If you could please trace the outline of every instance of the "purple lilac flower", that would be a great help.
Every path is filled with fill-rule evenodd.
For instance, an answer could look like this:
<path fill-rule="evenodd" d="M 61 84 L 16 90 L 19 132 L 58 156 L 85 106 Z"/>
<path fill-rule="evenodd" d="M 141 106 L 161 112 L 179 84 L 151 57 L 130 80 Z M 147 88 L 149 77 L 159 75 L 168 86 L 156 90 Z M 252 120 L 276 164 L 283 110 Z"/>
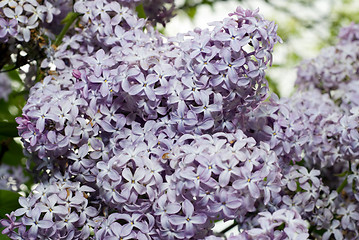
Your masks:
<path fill-rule="evenodd" d="M 350 25 L 342 28 L 340 30 L 338 37 L 340 39 L 341 43 L 345 44 L 345 43 L 349 42 L 353 42 L 359 40 L 358 30 L 359 26 L 353 22 Z"/>
<path fill-rule="evenodd" d="M 331 235 L 334 235 L 335 239 L 339 240 L 343 239 L 343 235 L 339 229 L 337 229 L 340 224 L 341 223 L 337 220 L 333 220 L 332 224 L 331 224 L 327 230 L 323 235 L 323 240 L 325 240 L 329 239 Z"/>
<path fill-rule="evenodd" d="M 14 19 L 8 20 L 1 18 L 0 21 L 0 39 L 5 39 L 6 42 L 7 40 L 7 35 L 14 36 L 17 34 L 17 21 Z"/>
<path fill-rule="evenodd" d="M 299 93 L 286 100 L 271 99 L 268 103 L 260 103 L 266 96 L 266 87 L 258 90 L 251 88 L 263 81 L 265 67 L 271 62 L 272 44 L 277 41 L 274 24 L 263 20 L 256 11 L 246 11 L 240 8 L 229 18 L 222 22 L 214 23 L 215 28 L 211 34 L 208 30 L 196 30 L 187 34 L 186 42 L 177 37 L 166 42 L 149 27 L 143 33 L 144 21 L 130 15 L 132 10 L 102 1 L 94 3 L 77 2 L 76 8 L 80 13 L 85 8 L 83 36 L 74 35 L 74 47 L 60 47 L 54 59 L 58 61 L 57 71 L 61 74 L 49 76 L 32 88 L 29 100 L 24 109 L 23 117 L 17 119 L 26 150 L 30 153 L 41 183 L 29 197 L 19 200 L 22 207 L 14 213 L 19 219 L 9 215 L 9 220 L 1 220 L 11 237 L 39 235 L 57 238 L 89 237 L 91 227 L 99 239 L 155 237 L 175 239 L 188 237 L 203 238 L 212 232 L 210 222 L 219 218 L 236 219 L 244 230 L 240 235 L 230 237 L 239 239 L 274 238 L 308 239 L 308 227 L 304 219 L 317 229 L 328 229 L 322 237 L 351 238 L 358 220 L 357 207 L 353 202 L 357 197 L 352 191 L 358 171 L 355 159 L 357 151 L 357 117 L 355 97 L 357 93 L 353 87 L 339 107 L 334 99 L 340 99 L 346 86 L 357 86 L 353 83 L 332 84 L 336 77 L 343 77 L 340 66 L 333 66 L 334 75 L 327 69 L 321 69 L 324 77 L 331 76 L 323 88 L 336 89 L 331 96 L 315 90 Z M 340 194 L 336 192 L 338 181 L 327 182 L 326 175 L 329 170 L 347 172 L 348 184 Z M 338 52 L 329 51 L 328 55 L 342 52 L 344 57 L 350 47 L 340 46 Z M 74 56 L 67 67 L 61 57 L 70 54 Z M 52 221 L 51 230 L 44 230 L 44 221 Z M 98 45 L 91 45 L 88 36 L 95 36 Z M 49 6 L 49 21 L 56 11 Z M 341 203 L 343 196 L 348 203 L 346 208 Z M 94 6 L 98 9 L 92 13 L 86 11 Z M 111 59 L 102 65 L 98 59 Z M 79 182 L 94 188 L 82 188 Z M 17 8 L 7 15 L 22 11 Z M 348 38 L 355 42 L 355 36 L 344 37 Z M 109 207 L 114 213 L 105 213 Z M 345 178 L 334 176 L 337 181 Z M 85 55 L 88 63 L 81 60 Z M 296 165 L 303 160 L 304 166 Z M 114 40 L 114 31 L 119 39 Z M 284 229 L 277 229 L 283 223 Z M 13 230 L 18 228 L 17 236 Z M 64 176 L 58 170 L 65 171 Z"/>
<path fill-rule="evenodd" d="M 49 228 L 53 226 L 54 223 L 52 221 L 46 220 L 39 220 L 41 212 L 39 208 L 35 208 L 30 212 L 29 217 L 24 217 L 23 220 L 23 224 L 31 227 L 30 228 L 28 231 L 28 237 L 31 238 L 35 238 L 39 236 L 38 234 L 39 230 L 44 230 Z"/>
<path fill-rule="evenodd" d="M 342 228 L 345 229 L 355 230 L 355 222 L 359 220 L 359 213 L 358 213 L 356 204 L 350 204 L 350 205 L 346 207 L 342 207 L 338 209 L 337 213 L 341 215 L 343 215 L 341 221 Z"/>
<path fill-rule="evenodd" d="M 19 227 L 21 224 L 18 222 L 16 222 L 16 217 L 14 216 L 14 212 L 12 212 L 9 214 L 4 215 L 9 219 L 2 219 L 0 220 L 0 224 L 5 227 L 2 232 L 2 234 L 7 235 L 10 237 L 14 234 L 16 234 L 17 233 L 13 232 L 14 229 Z"/>
<path fill-rule="evenodd" d="M 200 214 L 194 215 L 194 207 L 189 200 L 186 199 L 183 203 L 182 206 L 182 210 L 185 216 L 175 215 L 171 215 L 173 216 L 169 217 L 169 221 L 173 224 L 177 226 L 177 225 L 184 226 L 184 231 L 187 238 L 191 237 L 195 234 L 194 229 L 195 231 L 194 225 L 200 225 L 205 223 L 207 219 L 207 217 L 204 213 Z"/>

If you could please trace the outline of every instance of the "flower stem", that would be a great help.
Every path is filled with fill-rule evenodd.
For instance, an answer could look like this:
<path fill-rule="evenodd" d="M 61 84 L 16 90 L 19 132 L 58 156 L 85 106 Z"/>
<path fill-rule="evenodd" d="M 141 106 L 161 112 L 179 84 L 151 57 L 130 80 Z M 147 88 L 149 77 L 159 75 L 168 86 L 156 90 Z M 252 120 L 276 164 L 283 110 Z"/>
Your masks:
<path fill-rule="evenodd" d="M 351 170 L 351 161 L 348 161 L 349 166 L 348 168 L 349 170 L 345 172 L 344 171 L 345 175 L 342 175 L 346 177 L 345 178 L 343 182 L 341 184 L 337 189 L 337 191 L 336 189 L 337 193 L 341 193 L 344 188 L 348 183 L 348 179 L 347 181 L 348 175 L 349 175 L 353 173 Z"/>
<path fill-rule="evenodd" d="M 71 12 L 67 14 L 67 15 L 62 21 L 65 25 L 59 35 L 57 36 L 55 41 L 54 44 L 56 47 L 60 45 L 62 42 L 62 40 L 65 35 L 70 27 L 77 18 L 78 17 L 82 14 L 79 13 Z"/>
<path fill-rule="evenodd" d="M 238 224 L 235 220 L 232 224 L 221 231 L 220 234 L 224 234 L 223 235 L 230 230 L 239 225 Z"/>
<path fill-rule="evenodd" d="M 339 187 L 338 187 L 336 191 L 338 192 L 336 193 L 341 193 L 344 188 L 347 184 L 348 183 L 347 178 L 348 177 L 346 177 Z"/>

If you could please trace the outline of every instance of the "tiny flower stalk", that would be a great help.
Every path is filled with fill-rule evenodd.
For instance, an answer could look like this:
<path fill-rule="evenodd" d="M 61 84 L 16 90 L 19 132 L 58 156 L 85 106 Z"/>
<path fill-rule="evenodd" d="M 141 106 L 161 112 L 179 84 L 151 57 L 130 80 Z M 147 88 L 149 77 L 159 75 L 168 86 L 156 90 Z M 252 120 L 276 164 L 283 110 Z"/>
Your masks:
<path fill-rule="evenodd" d="M 341 184 L 337 189 L 336 191 L 339 193 L 341 193 L 345 187 L 348 183 L 347 175 L 344 180 Z"/>
<path fill-rule="evenodd" d="M 343 182 L 341 184 L 337 189 L 338 190 L 336 190 L 338 194 L 340 194 L 346 186 L 348 183 L 348 176 L 353 173 L 351 169 L 352 169 L 352 166 L 351 161 L 348 161 L 349 166 L 348 168 L 349 170 L 344 172 L 338 176 L 343 177 L 345 176 L 345 178 Z"/>

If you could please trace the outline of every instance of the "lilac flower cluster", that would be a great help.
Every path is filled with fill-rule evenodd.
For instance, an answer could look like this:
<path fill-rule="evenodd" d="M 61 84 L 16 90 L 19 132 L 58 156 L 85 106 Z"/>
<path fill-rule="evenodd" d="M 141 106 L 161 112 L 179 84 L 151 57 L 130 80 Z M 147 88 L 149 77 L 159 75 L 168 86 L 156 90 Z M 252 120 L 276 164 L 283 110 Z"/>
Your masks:
<path fill-rule="evenodd" d="M 19 0 L 8 0 L 0 2 L 0 42 L 7 42 L 9 39 L 14 38 L 19 41 L 29 42 L 31 38 L 37 38 L 36 31 L 39 36 L 41 33 L 40 27 L 46 27 L 46 23 L 50 30 L 51 29 L 55 30 L 58 25 L 53 22 L 57 15 L 61 14 L 62 18 L 65 14 L 71 10 L 71 6 L 67 0 L 56 1 L 46 0 L 41 3 L 35 0 L 17 1 Z M 57 21 L 59 23 L 58 18 Z"/>
<path fill-rule="evenodd" d="M 259 107 L 245 116 L 245 121 L 241 128 L 245 129 L 244 133 L 255 138 L 257 142 L 266 142 L 270 147 L 277 154 L 283 175 L 282 182 L 286 187 L 282 188 L 281 201 L 278 206 L 285 209 L 295 209 L 302 217 L 310 223 L 311 236 L 326 239 L 332 237 L 336 239 L 354 239 L 358 237 L 357 229 L 359 214 L 357 176 L 358 172 L 357 161 L 359 141 L 358 124 L 357 77 L 348 75 L 346 80 L 332 79 L 333 75 L 328 76 L 322 75 L 321 78 L 304 68 L 311 65 L 304 64 L 299 69 L 297 84 L 302 91 L 296 93 L 288 99 L 278 99 L 274 96 L 267 102 L 261 103 Z M 357 24 L 341 30 L 340 37 L 341 48 L 351 48 L 356 42 L 356 34 Z M 335 60 L 338 68 L 346 67 L 355 72 L 356 68 L 336 59 L 339 51 L 334 51 L 330 57 Z M 316 65 L 316 72 L 329 72 L 333 70 L 332 65 Z M 324 59 L 322 53 L 317 59 L 311 60 L 313 64 L 322 64 Z M 311 77 L 310 83 L 302 81 L 304 74 Z M 350 54 L 358 54 L 357 48 L 351 50 Z M 329 58 L 324 61 L 331 61 Z"/>
<path fill-rule="evenodd" d="M 175 146 L 172 155 L 175 155 L 169 164 L 176 170 L 169 179 L 170 185 L 167 194 L 169 199 L 174 199 L 178 202 L 183 198 L 191 198 L 195 197 L 196 211 L 206 213 L 208 220 L 215 220 L 220 219 L 229 220 L 256 210 L 255 206 L 259 203 L 266 205 L 274 198 L 276 198 L 281 188 L 281 175 L 275 154 L 269 151 L 269 146 L 263 145 L 256 147 L 254 139 L 248 138 L 239 130 L 234 134 L 226 134 L 220 133 L 214 134 L 212 138 L 208 135 L 204 135 L 193 140 L 190 146 L 183 145 L 180 138 L 178 142 L 180 147 Z M 170 216 L 168 221 L 176 223 L 177 219 Z M 186 141 L 194 137 L 186 136 Z M 177 156 L 182 156 L 179 160 Z"/>
<path fill-rule="evenodd" d="M 266 66 L 272 62 L 271 53 L 273 49 L 273 45 L 281 40 L 276 34 L 276 25 L 272 22 L 266 21 L 258 14 L 258 10 L 251 12 L 238 8 L 231 18 L 226 19 L 222 22 L 211 23 L 214 27 L 213 31 L 197 29 L 188 36 L 184 36 L 184 41 L 180 38 L 179 46 L 186 51 L 184 55 L 182 63 L 186 63 L 188 69 L 184 69 L 187 84 L 184 89 L 191 93 L 189 100 L 193 98 L 194 102 L 187 105 L 197 113 L 197 119 L 203 122 L 207 122 L 210 110 L 214 124 L 215 129 L 221 131 L 232 131 L 239 123 L 237 115 L 242 115 L 257 107 L 257 105 L 267 97 L 267 85 L 264 76 Z M 213 103 L 209 102 L 207 98 L 212 99 Z M 182 68 L 177 68 L 177 71 L 181 72 Z M 223 107 L 219 108 L 219 102 Z M 203 91 L 205 86 L 206 91 Z"/>
<path fill-rule="evenodd" d="M 342 56 L 346 55 L 345 61 L 337 60 L 336 65 L 342 69 L 348 68 L 351 72 L 346 72 L 345 79 L 337 79 L 336 88 L 330 88 L 326 87 L 318 89 L 327 89 L 325 97 L 331 103 L 332 107 L 327 109 L 324 115 L 322 109 L 318 112 L 321 113 L 319 126 L 325 130 L 318 131 L 322 144 L 321 150 L 316 153 L 312 151 L 312 159 L 320 159 L 313 163 L 324 162 L 323 166 L 328 165 L 330 166 L 321 170 L 323 179 L 332 191 L 336 189 L 336 191 L 327 192 L 324 200 L 316 204 L 318 212 L 315 217 L 314 221 L 318 228 L 327 230 L 323 235 L 323 239 L 329 239 L 331 235 L 336 239 L 350 239 L 358 237 L 359 211 L 357 188 L 357 177 L 358 171 L 357 164 L 359 134 L 358 133 L 358 87 L 357 67 L 354 59 L 359 53 L 355 46 L 358 42 L 358 25 L 352 24 L 350 26 L 342 29 L 339 34 L 339 38 L 338 49 L 345 49 Z M 325 87 L 330 80 L 330 78 L 326 77 L 322 79 Z M 339 50 L 330 58 L 337 58 L 341 51 Z M 327 71 L 331 66 L 323 66 L 321 71 Z M 327 177 L 334 174 L 337 181 L 336 185 L 333 177 Z M 308 94 L 317 90 L 313 90 L 306 93 Z M 317 96 L 321 95 L 318 91 Z"/>
<path fill-rule="evenodd" d="M 307 231 L 308 225 L 295 210 L 286 209 L 280 209 L 272 213 L 268 212 L 260 212 L 257 217 L 256 223 L 252 229 L 243 231 L 237 236 L 233 236 L 233 235 L 228 238 L 230 240 L 240 240 L 247 239 L 245 240 L 264 239 L 308 239 L 309 235 Z"/>
<path fill-rule="evenodd" d="M 311 88 L 313 87 L 321 89 L 327 92 L 333 90 L 340 88 L 340 84 L 349 82 L 358 79 L 358 54 L 358 25 L 353 24 L 348 27 L 342 29 L 339 35 L 339 43 L 335 46 L 328 47 L 322 50 L 318 57 L 302 62 L 298 68 L 298 75 L 296 83 L 300 88 Z"/>
<path fill-rule="evenodd" d="M 344 44 L 347 43 L 353 42 L 359 40 L 359 25 L 352 22 L 350 25 L 345 27 L 341 28 L 338 36 L 340 43 Z"/>
<path fill-rule="evenodd" d="M 158 23 L 162 24 L 164 26 L 174 16 L 175 4 L 173 0 L 121 0 L 108 2 L 100 1 L 86 1 L 82 0 L 80 1 L 76 1 L 75 11 L 78 11 L 84 14 L 84 18 L 83 19 L 85 23 L 92 20 L 98 15 L 98 10 L 103 9 L 101 13 L 101 19 L 106 24 L 109 19 L 108 16 L 115 19 L 111 20 L 111 25 L 117 25 L 122 18 L 126 18 L 126 14 L 122 16 L 120 9 L 123 7 L 127 9 L 131 9 L 131 13 L 139 4 L 146 15 L 146 21 L 154 25 Z"/>
<path fill-rule="evenodd" d="M 111 239 L 126 238 L 151 239 L 204 238 L 212 233 L 213 221 L 221 219 L 229 220 L 257 211 L 257 205 L 265 206 L 278 197 L 282 187 L 281 172 L 276 155 L 267 144 L 262 144 L 247 136 L 237 128 L 242 117 L 261 102 L 266 97 L 267 89 L 264 70 L 271 61 L 271 54 L 274 44 L 279 41 L 274 23 L 264 20 L 258 13 L 238 8 L 236 12 L 222 22 L 215 22 L 212 30 L 196 30 L 185 35 L 166 40 L 142 19 L 135 17 L 132 9 L 114 2 L 100 1 L 77 1 L 73 8 L 81 14 L 81 24 L 74 35 L 64 37 L 64 42 L 42 62 L 42 68 L 54 63 L 58 74 L 48 75 L 31 89 L 30 96 L 23 110 L 23 117 L 17 119 L 19 131 L 41 187 L 52 185 L 42 199 L 35 197 L 37 189 L 26 199 L 19 200 L 30 209 L 26 214 L 20 210 L 9 216 L 9 220 L 3 220 L 3 225 L 9 226 L 6 231 L 11 238 L 19 235 L 30 238 L 37 234 L 55 237 L 89 237 L 88 226 L 93 230 L 91 237 L 98 239 Z M 88 222 L 80 221 L 79 212 L 85 204 L 93 210 L 87 216 Z M 60 209 L 66 204 L 68 211 L 55 214 L 54 208 Z M 81 191 L 90 191 L 89 198 L 83 198 Z M 49 206 L 53 211 L 50 217 L 43 205 Z M 63 183 L 61 178 L 64 174 L 71 180 Z M 81 190 L 82 184 L 92 189 Z"/>
<path fill-rule="evenodd" d="M 342 137 L 342 132 L 348 125 L 348 121 L 355 121 L 355 118 L 348 118 L 333 101 L 327 94 L 321 94 L 319 90 L 315 90 L 300 92 L 296 94 L 289 99 L 283 99 L 279 100 L 274 98 L 269 102 L 263 104 L 252 113 L 247 116 L 248 120 L 245 126 L 248 130 L 247 135 L 252 136 L 258 141 L 266 141 L 282 160 L 298 162 L 305 158 L 305 160 L 323 167 L 328 165 L 332 166 L 336 163 L 351 158 L 356 151 L 356 145 L 350 145 L 349 143 L 355 140 L 355 136 L 347 135 Z M 349 124 L 351 126 L 349 130 L 356 127 Z M 342 123 L 338 126 L 338 122 Z"/>
<path fill-rule="evenodd" d="M 203 43 L 199 44 L 192 40 L 185 41 L 182 46 L 204 46 L 205 52 L 201 53 L 193 48 L 184 51 L 172 42 L 165 44 L 160 36 L 149 26 L 147 32 L 142 32 L 146 21 L 134 17 L 131 10 L 114 2 L 98 5 L 98 10 L 92 10 L 92 14 L 86 15 L 88 9 L 92 9 L 92 2 L 76 2 L 75 9 L 84 14 L 81 19 L 87 23 L 81 33 L 65 39 L 64 44 L 60 46 L 52 57 L 43 61 L 41 66 L 46 67 L 51 63 L 55 64 L 58 70 L 65 70 L 67 62 L 77 69 L 77 79 L 69 77 L 69 71 L 55 80 L 65 82 L 63 89 L 67 96 L 75 96 L 81 106 L 63 109 L 67 98 L 56 96 L 52 93 L 59 90 L 58 85 L 42 91 L 43 85 L 52 84 L 53 75 L 46 77 L 42 84 L 38 84 L 33 88 L 29 103 L 24 109 L 24 118 L 18 121 L 33 123 L 19 128 L 26 130 L 25 142 L 31 143 L 25 146 L 32 152 L 38 152 L 33 147 L 38 139 L 42 139 L 41 135 L 47 135 L 42 138 L 47 149 L 41 149 L 40 158 L 51 152 L 50 146 L 59 141 L 63 142 L 60 147 L 66 150 L 70 149 L 72 123 L 85 125 L 91 122 L 96 137 L 100 128 L 109 133 L 120 130 L 125 125 L 135 120 L 142 124 L 147 120 L 153 119 L 168 124 L 167 135 L 172 138 L 177 132 L 181 134 L 194 132 L 199 134 L 204 132 L 219 131 L 233 131 L 239 120 L 224 120 L 226 116 L 241 114 L 256 106 L 266 94 L 264 75 L 258 71 L 269 63 L 274 40 L 274 25 L 260 18 L 256 12 L 249 16 L 247 20 L 241 19 L 243 26 L 231 27 L 231 30 L 219 27 L 213 32 L 214 36 L 229 36 L 226 32 L 243 30 L 248 35 L 242 43 L 243 47 L 256 44 L 255 38 L 258 46 L 251 52 L 244 51 L 241 46 L 232 47 L 230 39 L 223 40 L 222 48 L 219 40 L 209 42 L 209 30 Z M 94 36 L 104 44 L 103 48 L 96 51 L 86 36 Z M 269 28 L 265 27 L 265 31 L 249 28 L 253 24 L 268 24 Z M 239 60 L 232 60 L 230 54 L 236 51 L 242 56 Z M 208 69 L 217 73 L 215 83 L 207 75 L 211 74 Z M 57 126 L 55 131 L 45 127 L 45 122 Z M 233 83 L 236 76 L 242 76 L 242 83 Z M 257 61 L 253 60 L 258 51 L 264 53 Z M 230 79 L 217 80 L 222 75 L 232 76 Z M 200 59 L 208 58 L 209 53 L 213 59 L 200 63 Z M 48 132 L 57 138 L 50 143 Z M 75 121 L 76 117 L 85 114 L 82 120 Z M 231 25 L 237 23 L 228 18 L 227 22 Z M 226 60 L 219 60 L 222 51 Z M 246 13 L 239 9 L 236 16 Z M 102 12 L 101 7 L 107 6 L 108 10 Z M 200 37 L 199 33 L 194 33 L 196 38 Z M 260 39 L 264 42 L 258 45 Z M 227 68 L 220 68 L 226 64 Z M 22 137 L 25 132 L 20 131 Z M 61 110 L 65 112 L 60 116 Z M 68 119 L 64 114 L 70 115 Z M 236 66 L 236 61 L 241 65 Z"/>
<path fill-rule="evenodd" d="M 333 234 L 336 239 L 352 239 L 357 237 L 358 235 L 357 227 L 359 223 L 359 207 L 354 197 L 350 192 L 350 186 L 344 189 L 349 192 L 347 196 L 342 196 L 338 194 L 338 190 L 330 190 L 331 186 L 329 183 L 326 187 L 323 183 L 321 179 L 317 178 L 320 174 L 325 175 L 320 171 L 313 168 L 310 172 L 304 167 L 296 167 L 290 170 L 290 176 L 287 183 L 289 188 L 292 192 L 292 197 L 284 196 L 286 204 L 295 208 L 300 213 L 303 218 L 308 220 L 312 226 L 323 232 L 323 239 L 328 239 Z M 311 235 L 319 237 L 320 236 L 316 231 Z M 297 183 L 299 183 L 300 190 L 299 192 Z M 340 220 L 341 224 L 338 224 Z M 293 198 L 293 193 L 295 194 Z"/>
<path fill-rule="evenodd" d="M 358 231 L 353 227 L 358 225 L 359 211 L 357 188 L 357 180 L 358 124 L 358 115 L 354 107 L 350 110 L 344 107 L 337 106 L 334 100 L 327 94 L 322 94 L 319 90 L 314 89 L 296 94 L 289 99 L 273 99 L 269 102 L 262 104 L 253 114 L 246 116 L 249 120 L 246 126 L 248 130 L 247 134 L 254 137 L 256 141 L 267 142 L 277 155 L 281 166 L 283 175 L 282 182 L 287 186 L 282 188 L 280 208 L 294 209 L 300 214 L 302 218 L 308 221 L 313 229 L 311 235 L 319 237 L 321 232 L 323 239 L 329 239 L 332 234 L 337 239 L 352 239 L 358 237 Z M 296 165 L 289 167 L 290 162 L 296 162 L 304 166 Z M 343 217 L 349 212 L 348 217 Z M 345 195 L 341 195 L 344 191 Z"/>
<path fill-rule="evenodd" d="M 28 197 L 19 197 L 20 208 L 8 215 L 8 219 L 1 220 L 1 224 L 6 227 L 3 233 L 8 235 L 11 239 L 58 239 L 62 238 L 71 239 L 87 239 L 91 233 L 91 229 L 97 226 L 96 221 L 91 221 L 92 217 L 97 216 L 98 212 L 94 203 L 89 207 L 89 199 L 91 193 L 95 191 L 94 189 L 75 181 L 77 178 L 71 179 L 56 172 L 53 177 L 47 182 L 43 182 L 36 186 Z M 21 217 L 21 221 L 15 221 L 16 217 Z"/>

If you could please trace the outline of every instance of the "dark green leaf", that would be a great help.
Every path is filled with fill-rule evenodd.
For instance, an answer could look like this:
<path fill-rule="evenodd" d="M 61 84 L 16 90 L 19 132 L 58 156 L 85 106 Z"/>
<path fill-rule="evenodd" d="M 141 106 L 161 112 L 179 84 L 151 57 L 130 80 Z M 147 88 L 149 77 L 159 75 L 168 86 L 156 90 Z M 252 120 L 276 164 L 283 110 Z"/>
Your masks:
<path fill-rule="evenodd" d="M 276 227 L 275 226 L 275 230 L 279 230 L 280 231 L 284 229 L 285 227 L 285 223 L 283 222 L 282 224 Z"/>
<path fill-rule="evenodd" d="M 13 140 L 12 138 L 7 138 L 9 139 L 3 140 L 1 142 L 1 148 L 7 148 L 5 153 L 4 154 L 1 160 L 1 162 L 9 165 L 17 166 L 22 164 L 22 159 L 24 158 L 22 146 L 18 143 Z"/>
<path fill-rule="evenodd" d="M 17 128 L 16 128 L 18 124 L 15 122 L 0 122 L 0 135 L 10 137 L 18 137 L 18 132 Z"/>
<path fill-rule="evenodd" d="M 1 232 L 2 232 L 4 228 L 0 228 L 0 240 L 6 240 L 11 239 L 5 235 L 1 234 Z"/>
<path fill-rule="evenodd" d="M 12 118 L 12 116 L 10 112 L 9 111 L 9 102 L 4 101 L 6 100 L 0 99 L 0 120 L 6 120 L 4 119 L 8 120 Z"/>
<path fill-rule="evenodd" d="M 14 211 L 20 207 L 19 202 L 18 204 L 18 199 L 20 195 L 18 193 L 6 190 L 0 190 L 0 218 L 4 218 L 6 213 L 11 213 L 9 212 Z"/>

